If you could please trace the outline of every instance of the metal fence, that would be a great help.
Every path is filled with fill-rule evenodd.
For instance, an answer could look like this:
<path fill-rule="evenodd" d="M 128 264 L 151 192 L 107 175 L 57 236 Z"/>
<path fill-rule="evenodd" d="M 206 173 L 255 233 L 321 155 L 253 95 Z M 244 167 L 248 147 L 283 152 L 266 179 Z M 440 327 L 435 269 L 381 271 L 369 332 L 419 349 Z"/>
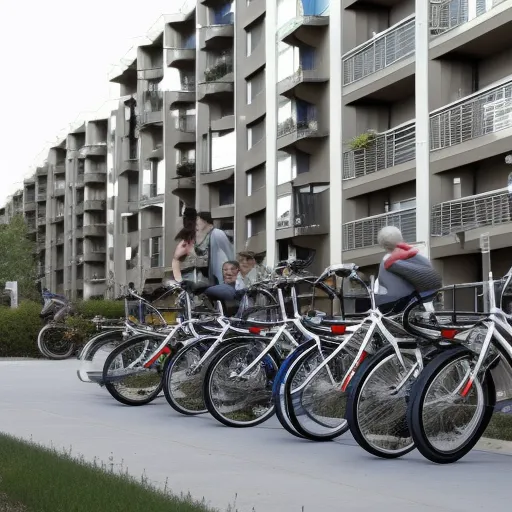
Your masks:
<path fill-rule="evenodd" d="M 409 123 L 376 135 L 374 139 L 370 141 L 367 147 L 348 151 L 343 154 L 343 179 L 349 179 L 364 176 L 415 159 L 415 122 L 409 122 Z"/>
<path fill-rule="evenodd" d="M 383 227 L 391 225 L 398 227 L 401 231 L 405 241 L 410 242 L 414 242 L 416 238 L 416 208 L 406 209 L 382 214 L 347 223 L 343 225 L 343 250 L 349 250 L 360 249 L 370 247 L 377 245 L 377 234 Z"/>
<path fill-rule="evenodd" d="M 512 81 L 475 95 L 467 99 L 463 99 L 430 115 L 430 150 L 436 150 L 443 149 L 454 145 L 508 128 L 512 127 Z"/>
<path fill-rule="evenodd" d="M 497 225 L 510 222 L 511 220 L 511 202 L 507 189 L 501 189 L 499 190 L 444 202 L 436 205 L 432 208 L 431 221 L 431 232 L 432 236 L 443 236 L 465 231 L 481 227 Z"/>
<path fill-rule="evenodd" d="M 362 79 L 395 63 L 413 54 L 415 50 L 415 18 L 412 16 L 405 19 L 381 33 L 376 35 L 373 39 L 354 49 L 349 52 L 342 57 L 343 71 L 343 85 L 345 86 Z"/>

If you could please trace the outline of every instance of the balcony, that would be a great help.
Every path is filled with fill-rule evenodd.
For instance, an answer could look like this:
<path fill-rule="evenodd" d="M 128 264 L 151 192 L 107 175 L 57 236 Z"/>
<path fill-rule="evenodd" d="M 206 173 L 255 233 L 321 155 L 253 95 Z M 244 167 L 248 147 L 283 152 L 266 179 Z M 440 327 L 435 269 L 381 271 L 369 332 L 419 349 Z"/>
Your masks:
<path fill-rule="evenodd" d="M 75 215 L 83 215 L 84 211 L 84 201 L 82 200 L 77 200 L 77 202 L 75 208 Z"/>
<path fill-rule="evenodd" d="M 106 143 L 99 143 L 86 145 L 80 148 L 78 156 L 79 159 L 83 159 L 93 157 L 105 157 L 107 154 L 107 148 Z"/>
<path fill-rule="evenodd" d="M 24 204 L 23 206 L 24 212 L 29 212 L 34 211 L 36 210 L 36 206 L 35 195 L 32 195 L 28 197 L 25 197 Z"/>
<path fill-rule="evenodd" d="M 81 188 L 84 186 L 85 182 L 85 174 L 83 173 L 81 173 L 77 175 L 76 181 L 75 183 L 77 188 Z"/>
<path fill-rule="evenodd" d="M 433 153 L 431 157 L 431 168 L 433 172 L 440 172 L 447 169 L 461 166 L 509 151 L 512 143 L 512 81 L 509 81 L 476 93 L 435 111 L 430 116 L 430 148 Z"/>
<path fill-rule="evenodd" d="M 54 197 L 64 197 L 65 195 L 66 188 L 65 187 L 65 182 L 57 182 L 55 185 L 54 191 L 53 194 Z"/>
<path fill-rule="evenodd" d="M 431 221 L 431 235 L 437 237 L 451 235 L 479 228 L 497 226 L 512 222 L 511 209 L 512 205 L 509 198 L 508 189 L 502 189 L 444 202 L 436 205 L 432 208 Z"/>
<path fill-rule="evenodd" d="M 37 228 L 36 221 L 36 219 L 34 218 L 28 218 L 26 221 L 27 225 L 28 233 L 35 233 Z"/>
<path fill-rule="evenodd" d="M 104 200 L 85 200 L 83 203 L 83 211 L 104 211 L 106 208 L 106 201 Z M 78 203 L 77 205 L 77 210 L 78 208 Z"/>
<path fill-rule="evenodd" d="M 38 236 L 37 241 L 37 245 L 36 245 L 38 253 L 46 249 L 46 238 L 43 236 Z"/>
<path fill-rule="evenodd" d="M 55 164 L 54 173 L 56 175 L 61 174 L 65 174 L 66 170 L 66 164 L 64 163 L 60 163 L 56 165 Z"/>
<path fill-rule="evenodd" d="M 106 248 L 101 246 L 96 247 L 89 247 L 84 249 L 83 261 L 86 263 L 103 263 L 106 258 Z"/>
<path fill-rule="evenodd" d="M 84 184 L 105 184 L 106 182 L 107 177 L 106 172 L 88 172 L 83 175 L 83 178 Z"/>
<path fill-rule="evenodd" d="M 182 75 L 180 81 L 180 90 L 169 91 L 170 98 L 169 102 L 171 108 L 177 108 L 177 105 L 194 103 L 196 98 L 196 84 L 195 75 L 193 78 L 189 75 Z"/>
<path fill-rule="evenodd" d="M 162 79 L 164 75 L 163 66 L 159 66 L 161 67 L 157 67 L 139 70 L 137 72 L 137 80 L 155 80 Z"/>
<path fill-rule="evenodd" d="M 75 230 L 74 229 L 74 234 L 75 238 L 80 239 L 84 238 L 83 237 L 83 226 L 77 226 Z"/>
<path fill-rule="evenodd" d="M 164 194 L 158 194 L 158 188 L 157 184 L 144 184 L 142 194 L 140 198 L 140 207 L 146 206 L 163 203 L 164 199 Z"/>
<path fill-rule="evenodd" d="M 56 246 L 63 245 L 65 240 L 65 237 L 63 233 L 56 235 L 55 239 L 55 244 Z"/>
<path fill-rule="evenodd" d="M 415 18 L 413 16 L 405 19 L 374 37 L 374 38 L 353 49 L 342 57 L 343 73 L 343 86 L 347 86 L 364 78 L 385 69 L 407 57 L 414 55 L 415 49 Z"/>
<path fill-rule="evenodd" d="M 305 15 L 303 16 L 298 16 L 292 19 L 291 19 L 278 29 L 277 34 L 278 39 L 290 45 L 297 45 L 308 41 L 308 31 L 310 36 L 312 31 L 316 31 L 329 24 L 329 16 L 319 15 Z"/>
<path fill-rule="evenodd" d="M 140 125 L 143 126 L 147 124 L 162 123 L 163 121 L 163 117 L 162 113 L 164 100 L 164 91 L 144 91 L 142 95 L 142 112 L 140 120 Z"/>
<path fill-rule="evenodd" d="M 45 226 L 47 221 L 46 212 L 40 212 L 38 215 L 37 219 L 37 223 L 38 227 L 41 226 Z"/>
<path fill-rule="evenodd" d="M 506 0 L 430 0 L 430 12 L 431 54 L 434 59 L 449 54 L 453 56 L 476 58 L 482 59 L 509 49 L 512 45 L 512 12 Z"/>
<path fill-rule="evenodd" d="M 405 170 L 413 170 L 415 157 L 415 122 L 409 122 L 385 132 L 380 133 L 368 132 L 355 137 L 349 144 L 354 148 L 343 153 L 343 181 L 372 176 L 372 182 L 378 179 L 385 179 L 392 173 L 397 174 Z M 381 172 L 388 170 L 392 172 Z M 371 183 L 366 179 L 367 184 Z M 355 183 L 347 186 L 355 185 Z"/>
<path fill-rule="evenodd" d="M 39 167 L 36 170 L 36 175 L 39 176 L 44 176 L 48 175 L 48 165 L 43 165 L 45 166 Z"/>
<path fill-rule="evenodd" d="M 309 117 L 297 120 L 293 118 L 289 118 L 277 125 L 277 149 L 281 150 L 291 146 L 300 141 L 305 139 L 325 137 L 327 134 L 319 129 L 319 124 L 315 114 Z"/>
<path fill-rule="evenodd" d="M 51 220 L 52 223 L 57 223 L 64 222 L 64 218 L 65 216 L 63 211 L 59 211 L 61 212 L 57 212 Z"/>
<path fill-rule="evenodd" d="M 214 24 L 206 26 L 201 29 L 203 41 L 201 45 L 201 50 L 214 51 L 223 50 L 233 45 L 234 31 L 234 27 L 233 23 L 224 23 L 222 24 Z"/>
<path fill-rule="evenodd" d="M 289 98 L 293 97 L 302 84 L 326 83 L 329 79 L 327 73 L 323 70 L 321 64 L 318 62 L 314 62 L 308 65 L 300 65 L 298 69 L 290 76 L 278 82 L 277 87 L 278 94 Z"/>
<path fill-rule="evenodd" d="M 343 225 L 343 250 L 345 251 L 369 248 L 377 245 L 377 233 L 384 227 L 389 225 L 398 227 L 401 231 L 405 241 L 411 243 L 415 241 L 416 237 L 416 208 L 407 209 L 381 214 L 347 223 Z"/>
<path fill-rule="evenodd" d="M 230 96 L 234 93 L 233 72 L 233 59 L 230 54 L 216 60 L 213 65 L 205 69 L 204 75 L 205 81 L 198 84 L 197 95 L 198 93 L 198 101 L 205 101 L 208 99 L 212 99 L 222 97 Z"/>
<path fill-rule="evenodd" d="M 183 144 L 195 144 L 196 140 L 196 115 L 181 115 L 175 119 L 176 135 L 175 144 L 175 148 Z"/>
<path fill-rule="evenodd" d="M 190 159 L 188 160 L 184 160 L 176 165 L 176 176 L 180 178 L 188 178 L 196 176 L 196 164 L 195 160 Z"/>
<path fill-rule="evenodd" d="M 167 66 L 171 67 L 187 67 L 191 65 L 195 60 L 196 56 L 196 51 L 195 47 L 193 48 L 166 48 L 167 59 L 166 57 Z"/>
<path fill-rule="evenodd" d="M 104 237 L 106 234 L 106 225 L 104 224 L 95 224 L 91 225 L 83 226 L 82 231 L 83 237 Z"/>

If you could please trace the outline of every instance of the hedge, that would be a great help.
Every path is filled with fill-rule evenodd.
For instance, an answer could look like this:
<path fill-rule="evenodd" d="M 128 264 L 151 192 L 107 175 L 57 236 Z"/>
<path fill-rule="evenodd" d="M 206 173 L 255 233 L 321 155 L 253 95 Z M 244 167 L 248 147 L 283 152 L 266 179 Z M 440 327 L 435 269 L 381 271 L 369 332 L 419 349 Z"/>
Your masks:
<path fill-rule="evenodd" d="M 42 306 L 39 302 L 25 301 L 20 303 L 18 309 L 13 309 L 0 305 L 0 357 L 41 357 L 37 347 L 37 337 L 40 330 L 44 325 L 39 316 Z M 67 318 L 66 323 L 70 328 L 70 335 L 75 342 L 80 343 L 86 340 L 96 327 L 89 321 L 97 315 L 112 319 L 124 318 L 124 301 L 96 300 L 80 301 L 75 306 L 75 315 Z"/>

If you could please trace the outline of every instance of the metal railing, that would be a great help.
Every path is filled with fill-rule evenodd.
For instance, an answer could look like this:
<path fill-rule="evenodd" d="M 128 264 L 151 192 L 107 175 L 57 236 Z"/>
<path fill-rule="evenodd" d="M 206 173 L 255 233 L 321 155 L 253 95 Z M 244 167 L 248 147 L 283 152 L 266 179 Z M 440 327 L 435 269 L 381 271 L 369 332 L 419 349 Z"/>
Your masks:
<path fill-rule="evenodd" d="M 141 198 L 141 200 L 149 199 L 154 198 L 158 196 L 157 184 L 146 184 L 144 185 L 143 186 L 143 190 Z"/>
<path fill-rule="evenodd" d="M 512 127 L 512 81 L 485 91 L 476 93 L 468 98 L 464 98 L 457 102 L 436 111 L 430 115 L 430 147 L 432 151 L 439 150 L 508 128 Z"/>
<path fill-rule="evenodd" d="M 511 222 L 512 201 L 506 188 L 489 192 L 444 202 L 433 206 L 431 214 L 431 232 L 432 236 L 444 236 L 482 227 L 498 225 Z"/>
<path fill-rule="evenodd" d="M 302 137 L 318 132 L 318 120 L 316 115 L 311 115 L 304 119 L 296 119 L 291 117 L 280 123 L 278 123 L 277 130 L 277 136 L 278 138 L 297 132 L 297 137 Z"/>
<path fill-rule="evenodd" d="M 162 111 L 163 107 L 163 91 L 144 91 L 142 95 L 143 111 L 146 112 L 158 112 Z"/>
<path fill-rule="evenodd" d="M 506 1 L 507 0 L 430 0 L 430 32 L 433 37 L 443 34 L 480 16 Z"/>
<path fill-rule="evenodd" d="M 370 140 L 366 147 L 348 151 L 343 153 L 343 179 L 348 179 L 357 178 L 401 164 L 415 159 L 415 122 L 409 122 L 405 124 L 382 133 L 375 134 L 374 138 Z"/>
<path fill-rule="evenodd" d="M 194 133 L 196 130 L 196 116 L 192 114 L 186 114 L 182 115 L 179 115 L 176 119 L 175 125 L 177 130 L 188 133 Z"/>
<path fill-rule="evenodd" d="M 362 79 L 387 67 L 415 53 L 415 19 L 414 15 L 405 19 L 381 33 L 374 36 L 374 38 L 355 48 L 342 57 L 343 71 L 343 85 L 345 86 Z"/>
<path fill-rule="evenodd" d="M 406 242 L 414 242 L 416 237 L 416 208 L 409 208 L 390 212 L 365 218 L 355 221 L 347 223 L 343 225 L 343 250 L 350 250 L 366 248 L 377 245 L 377 234 L 384 226 L 396 226 L 401 230 L 403 237 Z"/>
<path fill-rule="evenodd" d="M 218 58 L 206 67 L 204 74 L 205 82 L 214 82 L 219 81 L 223 78 L 229 74 L 233 72 L 233 55 L 229 53 Z"/>

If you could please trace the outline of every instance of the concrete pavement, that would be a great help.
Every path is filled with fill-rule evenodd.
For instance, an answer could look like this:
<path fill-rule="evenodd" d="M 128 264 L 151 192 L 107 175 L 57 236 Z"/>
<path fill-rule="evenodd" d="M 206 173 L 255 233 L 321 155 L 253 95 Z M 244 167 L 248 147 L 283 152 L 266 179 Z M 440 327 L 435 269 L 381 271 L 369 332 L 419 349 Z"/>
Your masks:
<path fill-rule="evenodd" d="M 311 512 L 343 511 L 416 512 L 439 511 L 462 512 L 482 510 L 497 512 L 509 511 L 511 500 L 509 487 L 512 464 L 512 456 L 475 450 L 461 462 L 448 466 L 438 466 L 428 463 L 416 451 L 400 460 L 389 461 L 373 458 L 360 449 L 348 435 L 331 443 L 315 443 L 296 439 L 283 430 L 275 419 L 253 429 L 230 429 L 221 425 L 209 416 L 185 417 L 173 412 L 163 397 L 148 406 L 133 408 L 120 405 L 104 390 L 93 384 L 82 384 L 76 376 L 77 360 L 61 361 L 0 361 L 0 430 L 5 432 L 48 445 L 65 448 L 90 460 L 96 457 L 106 462 L 113 456 L 114 462 L 138 477 L 144 472 L 154 484 L 164 486 L 166 478 L 175 493 L 189 492 L 198 499 L 205 497 L 209 503 L 223 511 L 236 498 L 238 512 Z"/>

